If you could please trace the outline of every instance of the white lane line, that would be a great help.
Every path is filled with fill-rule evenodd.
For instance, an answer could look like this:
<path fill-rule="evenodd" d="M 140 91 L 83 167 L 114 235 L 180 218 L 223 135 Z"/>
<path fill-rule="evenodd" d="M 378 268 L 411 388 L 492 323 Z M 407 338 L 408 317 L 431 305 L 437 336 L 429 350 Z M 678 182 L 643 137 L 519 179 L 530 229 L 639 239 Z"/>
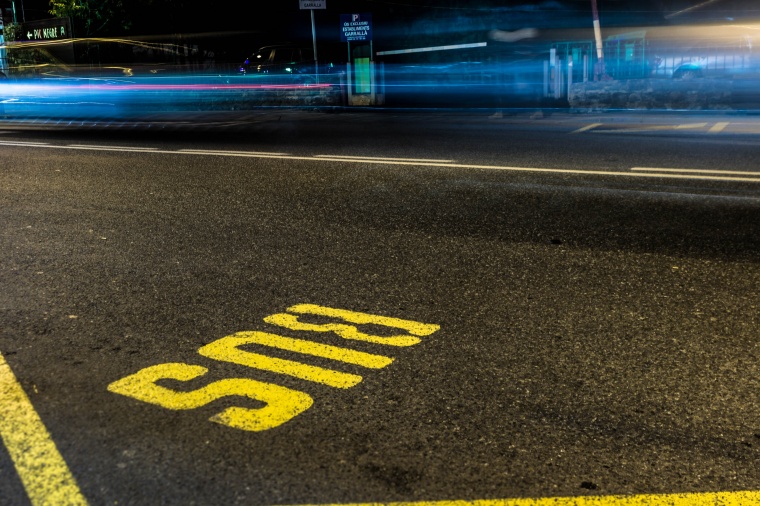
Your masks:
<path fill-rule="evenodd" d="M 709 133 L 718 133 L 723 131 L 730 123 L 728 122 L 718 122 L 709 129 Z"/>
<path fill-rule="evenodd" d="M 675 129 L 679 130 L 686 129 L 697 129 L 706 127 L 708 123 L 704 122 L 702 123 L 683 124 L 675 126 Z"/>
<path fill-rule="evenodd" d="M 249 156 L 254 155 L 281 156 L 286 156 L 288 153 L 270 152 L 242 151 L 233 151 L 229 150 L 221 151 L 210 150 L 194 149 L 181 149 L 177 152 L 196 154 L 205 154 L 216 155 L 220 154 L 239 155 L 245 155 Z"/>
<path fill-rule="evenodd" d="M 412 162 L 390 161 L 375 161 L 374 163 L 385 165 L 406 165 L 469 169 L 493 170 L 523 172 L 554 173 L 563 174 L 617 176 L 626 177 L 655 178 L 662 178 L 696 180 L 736 181 L 760 183 L 760 178 L 735 177 L 723 176 L 682 174 L 637 172 L 580 170 L 572 169 L 540 168 L 483 165 L 467 164 Z M 293 159 L 312 160 L 333 161 L 345 163 L 367 162 L 367 160 L 351 159 L 335 159 L 310 157 L 283 157 Z"/>
<path fill-rule="evenodd" d="M 704 122 L 705 123 L 698 123 L 674 125 L 658 125 L 646 127 L 634 128 L 629 128 L 631 129 L 624 128 L 608 130 L 596 130 L 595 133 L 609 133 L 618 134 L 631 133 L 654 132 L 686 130 L 700 129 L 706 127 L 708 123 Z"/>
<path fill-rule="evenodd" d="M 346 160 L 356 160 L 379 161 L 391 161 L 414 162 L 443 163 L 453 163 L 455 160 L 435 159 L 411 158 L 399 158 L 379 157 L 363 156 L 359 155 L 355 156 L 351 155 L 315 155 L 314 158 L 324 158 Z"/>
<path fill-rule="evenodd" d="M 70 144 L 70 147 L 76 148 L 87 149 L 102 150 L 135 151 L 139 152 L 146 151 L 154 151 L 158 149 L 153 147 L 142 147 L 120 146 L 96 145 Z"/>
<path fill-rule="evenodd" d="M 3 140 L 2 145 L 15 146 L 46 146 L 50 143 L 35 142 L 13 141 L 4 141 Z"/>
<path fill-rule="evenodd" d="M 587 170 L 521 167 L 430 162 L 379 160 L 340 158 L 328 158 L 311 156 L 271 155 L 243 152 L 237 153 L 221 151 L 212 151 L 192 152 L 172 150 L 145 150 L 135 149 L 134 152 L 160 154 L 262 158 L 289 160 L 334 162 L 343 163 L 372 163 L 378 165 L 392 165 L 484 170 L 493 170 L 519 172 L 548 173 L 594 176 L 604 176 L 677 179 L 688 180 L 704 180 L 760 183 L 760 178 L 754 177 L 736 177 L 705 174 L 682 174 L 662 172 L 630 171 Z M 37 144 L 26 147 L 79 150 L 91 150 L 96 148 L 85 148 L 68 145 Z M 0 145 L 15 145 L 15 144 L 0 141 Z M 111 149 L 118 152 L 129 151 L 125 149 Z M 110 148 L 97 148 L 105 151 Z"/>
<path fill-rule="evenodd" d="M 760 178 L 760 171 L 742 171 L 720 170 L 689 169 L 683 168 L 660 168 L 638 167 L 634 167 L 629 170 L 636 171 L 663 172 L 674 173 L 695 173 L 702 174 L 725 175 L 743 175 L 752 176 L 756 178 Z"/>
<path fill-rule="evenodd" d="M 586 132 L 601 126 L 603 126 L 603 123 L 594 123 L 587 125 L 571 132 L 569 133 L 572 134 L 576 134 Z"/>

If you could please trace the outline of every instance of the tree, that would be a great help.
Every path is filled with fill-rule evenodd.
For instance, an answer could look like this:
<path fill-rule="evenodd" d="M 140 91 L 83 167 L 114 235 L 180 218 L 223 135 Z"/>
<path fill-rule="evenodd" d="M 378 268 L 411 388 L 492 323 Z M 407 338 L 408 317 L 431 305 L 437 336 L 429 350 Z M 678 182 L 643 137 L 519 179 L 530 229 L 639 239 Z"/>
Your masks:
<path fill-rule="evenodd" d="M 50 0 L 50 14 L 56 17 L 69 17 L 72 21 L 75 36 L 82 37 L 119 35 L 130 29 L 132 24 L 130 13 L 126 9 L 122 0 Z"/>

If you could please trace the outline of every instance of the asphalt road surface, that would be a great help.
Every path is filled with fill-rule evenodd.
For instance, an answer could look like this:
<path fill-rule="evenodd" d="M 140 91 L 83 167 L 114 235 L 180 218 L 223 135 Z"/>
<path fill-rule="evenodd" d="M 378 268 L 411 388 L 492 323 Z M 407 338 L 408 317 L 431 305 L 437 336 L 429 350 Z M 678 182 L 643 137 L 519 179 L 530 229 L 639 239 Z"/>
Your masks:
<path fill-rule="evenodd" d="M 509 500 L 502 504 L 705 504 L 760 504 L 760 339 L 760 118 L 754 116 L 574 115 L 463 113 L 343 113 L 272 111 L 214 122 L 120 124 L 6 123 L 0 131 L 0 468 L 0 504 L 312 504 L 410 501 Z"/>

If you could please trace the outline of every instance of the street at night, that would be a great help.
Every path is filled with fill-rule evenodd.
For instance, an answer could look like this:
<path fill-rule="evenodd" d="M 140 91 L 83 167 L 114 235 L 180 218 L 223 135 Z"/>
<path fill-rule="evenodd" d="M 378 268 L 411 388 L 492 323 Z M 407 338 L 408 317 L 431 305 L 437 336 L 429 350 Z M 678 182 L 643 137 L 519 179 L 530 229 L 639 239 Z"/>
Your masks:
<path fill-rule="evenodd" d="M 753 114 L 628 112 L 581 114 L 547 110 L 339 111 L 281 110 L 242 111 L 223 120 L 101 123 L 8 121 L 0 129 L 0 287 L 0 397 L 5 445 L 0 451 L 0 504 L 314 504 L 501 500 L 503 505 L 672 504 L 759 504 L 760 500 L 758 367 L 760 324 L 760 118 Z"/>

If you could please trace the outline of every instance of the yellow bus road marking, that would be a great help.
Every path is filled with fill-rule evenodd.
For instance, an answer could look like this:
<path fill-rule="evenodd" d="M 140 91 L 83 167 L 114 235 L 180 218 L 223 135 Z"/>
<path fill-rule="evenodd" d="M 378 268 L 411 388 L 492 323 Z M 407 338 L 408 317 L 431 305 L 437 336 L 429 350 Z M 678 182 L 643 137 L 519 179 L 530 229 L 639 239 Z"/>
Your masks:
<path fill-rule="evenodd" d="M 752 491 L 739 491 L 736 492 L 696 493 L 613 496 L 603 496 L 599 495 L 591 496 L 567 497 L 530 498 L 512 499 L 431 501 L 408 502 L 366 503 L 322 504 L 318 506 L 478 506 L 756 506 L 760 505 L 760 492 Z"/>
<path fill-rule="evenodd" d="M 342 309 L 332 308 L 310 304 L 298 304 L 287 308 L 287 311 L 302 314 L 309 314 L 342 319 L 351 323 L 358 324 L 371 324 L 398 328 L 407 331 L 416 336 L 425 337 L 439 330 L 440 326 L 436 324 L 429 324 L 413 321 L 358 312 Z"/>
<path fill-rule="evenodd" d="M 337 361 L 374 369 L 381 369 L 393 363 L 393 358 L 353 350 L 300 339 L 296 339 L 258 331 L 242 331 L 226 337 L 237 346 L 249 344 L 256 344 Z"/>
<path fill-rule="evenodd" d="M 126 396 L 171 410 L 192 410 L 228 396 L 246 397 L 265 403 L 264 407 L 256 409 L 237 407 L 231 407 L 209 418 L 212 422 L 247 431 L 264 431 L 281 425 L 309 408 L 313 403 L 311 396 L 288 388 L 251 379 L 235 378 L 216 381 L 196 390 L 188 392 L 179 392 L 157 385 L 156 381 L 168 379 L 183 381 L 189 381 L 204 375 L 209 371 L 205 367 L 180 363 L 167 363 L 144 368 L 136 373 L 108 385 L 108 391 Z"/>
<path fill-rule="evenodd" d="M 237 347 L 254 342 L 249 339 L 231 336 L 227 336 L 202 347 L 197 351 L 201 355 L 214 360 L 228 362 L 253 368 L 291 376 L 305 380 L 323 384 L 337 388 L 351 388 L 362 381 L 362 377 L 354 374 L 339 372 L 290 360 L 271 357 L 238 349 Z"/>
<path fill-rule="evenodd" d="M 138 372 L 109 384 L 108 391 L 173 410 L 192 410 L 226 396 L 245 396 L 264 402 L 267 407 L 256 410 L 239 407 L 230 408 L 209 419 L 214 422 L 247 431 L 267 430 L 281 425 L 309 408 L 314 402 L 308 394 L 272 384 L 241 378 L 223 379 L 191 392 L 178 391 L 156 384 L 160 380 L 169 379 L 189 381 L 204 375 L 209 371 L 205 367 L 183 363 L 167 363 L 143 368 Z M 198 349 L 199 355 L 218 361 L 227 362 L 285 375 L 342 389 L 352 388 L 363 380 L 361 376 L 251 352 L 239 348 L 248 345 L 260 345 L 364 367 L 370 369 L 381 369 L 394 362 L 394 358 L 307 340 L 293 338 L 257 331 L 241 331 L 212 342 Z M 263 320 L 295 330 L 333 332 L 347 339 L 355 339 L 392 346 L 409 346 L 420 342 L 419 337 L 429 335 L 440 329 L 439 325 L 307 304 L 297 304 L 286 309 L 298 313 L 336 318 L 356 324 L 371 324 L 406 330 L 414 335 L 384 337 L 361 333 L 355 326 L 340 324 L 317 325 L 277 319 L 288 314 L 270 315 Z M 409 338 L 413 341 L 400 341 Z"/>
<path fill-rule="evenodd" d="M 9 453 L 29 498 L 33 506 L 50 505 L 86 505 L 87 501 L 81 493 L 76 482 L 51 437 L 3 356 L 0 353 L 0 435 Z"/>
<path fill-rule="evenodd" d="M 728 122 L 718 122 L 709 129 L 709 133 L 718 133 L 724 130 L 730 123 Z"/>
<path fill-rule="evenodd" d="M 587 125 L 571 132 L 569 133 L 573 134 L 576 134 L 585 132 L 594 129 L 603 125 L 603 123 L 594 123 Z"/>

